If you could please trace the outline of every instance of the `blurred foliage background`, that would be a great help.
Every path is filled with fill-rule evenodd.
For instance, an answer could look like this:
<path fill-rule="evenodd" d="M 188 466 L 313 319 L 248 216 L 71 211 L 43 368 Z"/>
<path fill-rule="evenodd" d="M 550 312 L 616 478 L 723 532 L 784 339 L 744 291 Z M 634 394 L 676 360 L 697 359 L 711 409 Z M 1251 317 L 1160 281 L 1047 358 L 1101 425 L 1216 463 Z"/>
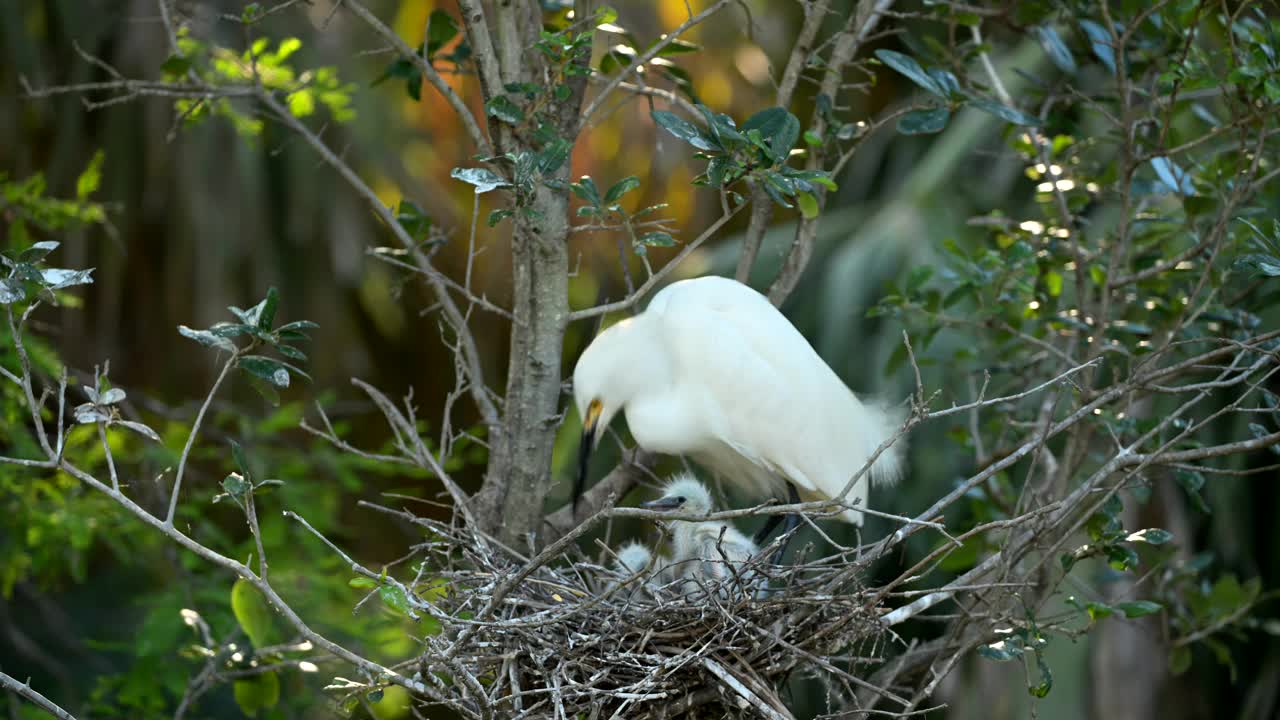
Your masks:
<path fill-rule="evenodd" d="M 58 355 L 81 382 L 108 358 L 113 382 L 130 390 L 125 414 L 147 418 L 165 440 L 161 447 L 118 436 L 116 452 L 140 469 L 131 483 L 146 498 L 149 479 L 175 463 L 196 405 L 214 378 L 213 358 L 174 331 L 179 324 L 202 328 L 279 287 L 281 321 L 315 319 L 308 383 L 296 383 L 274 408 L 241 382 L 216 402 L 190 475 L 198 499 L 183 506 L 179 519 L 222 553 L 244 558 L 251 542 L 234 507 L 207 503 L 232 465 L 228 440 L 242 443 L 261 476 L 284 479 L 278 498 L 371 567 L 394 562 L 418 534 L 356 509 L 355 499 L 390 492 L 431 499 L 439 492 L 429 479 L 334 451 L 296 428 L 322 402 L 347 438 L 365 448 L 387 443 L 386 427 L 348 381 L 356 376 L 394 395 L 412 391 L 421 418 L 437 418 L 454 383 L 453 362 L 421 284 L 367 252 L 389 241 L 365 206 L 299 141 L 269 123 L 258 137 L 245 138 L 227 121 L 179 128 L 170 101 L 149 97 L 88 111 L 76 96 L 36 101 L 21 97 L 20 76 L 36 87 L 103 79 L 77 49 L 105 59 L 128 76 L 154 77 L 169 52 L 151 0 L 0 0 L 0 172 L 12 179 L 44 174 L 51 197 L 71 197 L 96 152 L 104 151 L 98 190 L 106 221 L 61 234 L 60 266 L 97 268 L 81 302 L 42 310 L 36 318 L 38 364 L 51 371 Z M 196 661 L 181 655 L 192 634 L 178 613 L 193 606 L 222 634 L 236 632 L 229 603 L 230 582 L 66 477 L 41 477 L 0 465 L 0 667 L 39 686 L 66 707 L 89 706 L 91 717 L 170 717 Z M 1012 127 L 964 109 L 940 135 L 905 136 L 885 126 L 864 141 L 829 201 L 811 269 L 784 310 L 853 389 L 899 399 L 912 389 L 907 370 L 891 368 L 903 325 L 866 314 L 917 265 L 936 261 L 945 240 L 972 247 L 988 236 L 966 220 L 998 209 L 1015 218 L 1034 206 L 1036 181 L 1009 148 Z M 427 88 L 414 101 L 397 77 L 377 84 L 390 59 L 370 33 L 326 0 L 316 0 L 267 19 L 258 29 L 275 38 L 301 37 L 300 66 L 335 66 L 352 91 L 353 121 L 323 131 L 390 205 L 411 199 L 448 235 L 434 263 L 455 278 L 464 272 L 473 188 L 448 179 L 451 168 L 470 163 L 470 143 L 443 100 Z M 674 138 L 654 128 L 646 101 L 620 103 L 585 132 L 574 149 L 573 176 L 588 174 L 607 184 L 632 174 L 646 181 L 627 201 L 635 208 L 666 202 L 680 239 L 690 239 L 719 214 L 714 192 L 688 186 L 701 167 Z M 783 65 L 802 17 L 800 3 L 752 0 L 688 36 L 703 51 L 676 58 L 703 104 L 740 119 L 773 102 L 772 69 Z M 389 663 L 413 652 L 405 620 L 378 603 L 350 612 L 359 597 L 340 561 L 275 513 L 263 513 L 263 530 L 277 584 L 305 618 Z M 1280 587 L 1280 558 L 1272 526 L 1280 504 L 1273 474 L 1216 478 L 1203 490 L 1212 514 L 1194 513 L 1179 540 L 1187 554 L 1267 588 Z M 1175 717 L 1260 717 L 1257 708 L 1274 708 L 1280 676 L 1280 642 L 1264 634 L 1230 642 L 1230 665 L 1197 656 L 1189 680 L 1168 689 Z M 935 424 L 914 434 L 911 481 L 872 497 L 885 511 L 911 513 L 940 495 L 973 461 Z M 958 669 L 949 717 L 1025 717 L 1031 710 L 1020 669 L 979 663 Z M 625 295 L 615 238 L 578 233 L 571 293 L 575 308 Z M 1094 712 L 1087 640 L 1049 649 L 1058 685 L 1035 710 L 1042 718 L 1077 718 Z M 1053 67 L 1042 46 L 1013 31 L 988 38 L 1013 94 Z M 618 23 L 643 40 L 675 28 L 701 0 L 618 0 Z M 922 364 L 928 386 L 942 388 L 944 403 L 971 398 L 966 376 L 948 371 L 945 358 L 974 340 L 955 328 L 941 334 Z M 501 306 L 509 293 L 505 229 L 480 227 L 485 249 L 474 269 L 477 288 Z M 904 77 L 886 71 L 848 98 L 851 116 L 873 116 L 906 103 L 917 89 Z M 180 20 L 235 47 L 238 29 L 218 16 L 241 13 L 244 2 L 176 2 Z M 745 214 L 720 239 L 692 256 L 678 275 L 732 274 Z M 432 1 L 383 0 L 369 4 L 412 44 L 421 37 Z M 472 320 L 489 376 L 504 366 L 506 334 L 502 319 L 479 311 Z M 282 702 L 269 717 L 315 717 L 316 676 L 286 676 Z M 795 211 L 779 211 L 752 280 L 766 286 L 789 243 Z M 939 28 L 905 17 L 869 47 L 908 49 Z M 29 442 L 18 407 L 0 401 L 0 450 L 15 455 Z M 485 457 L 475 447 L 450 459 L 456 477 L 477 487 Z M 230 687 L 202 699 L 198 717 L 239 717 Z M 581 322 L 566 337 L 566 370 L 596 328 Z M 576 434 L 565 431 L 553 472 L 568 480 Z M 474 79 L 453 74 L 449 80 L 474 107 L 480 105 Z M 404 717 L 391 690 L 371 711 L 382 717 Z M 75 450 L 92 456 L 96 436 L 86 433 L 70 439 Z M 1087 67 L 1077 81 L 1096 88 L 1105 79 Z M 37 717 L 33 710 L 10 698 L 11 716 Z M 493 209 L 491 193 L 480 200 L 480 218 Z M 890 525 L 871 522 L 867 534 L 878 537 Z M 0 346 L 0 362 L 13 360 L 8 342 Z M 655 264 L 675 251 L 652 249 Z M 819 705 L 793 696 L 797 709 Z"/>

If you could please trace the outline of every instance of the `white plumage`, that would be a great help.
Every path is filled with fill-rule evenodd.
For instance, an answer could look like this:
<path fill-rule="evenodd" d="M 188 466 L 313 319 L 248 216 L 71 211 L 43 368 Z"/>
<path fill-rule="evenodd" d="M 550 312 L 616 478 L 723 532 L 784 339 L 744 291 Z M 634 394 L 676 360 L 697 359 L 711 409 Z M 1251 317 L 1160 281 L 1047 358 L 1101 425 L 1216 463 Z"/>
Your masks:
<path fill-rule="evenodd" d="M 836 498 L 877 447 L 897 430 L 898 418 L 881 405 L 859 400 L 784 316 L 766 298 L 746 285 L 719 276 L 676 282 L 656 294 L 646 310 L 601 332 L 583 353 L 574 371 L 574 397 L 585 426 L 575 498 L 580 494 L 589 453 L 615 414 L 623 410 L 635 441 L 646 450 L 690 457 L 728 482 L 758 497 L 778 496 L 790 481 L 804 501 Z M 844 499 L 851 505 L 866 507 L 869 481 L 893 482 L 901 475 L 903 441 L 886 450 Z M 862 512 L 848 508 L 841 517 L 861 526 Z"/>
<path fill-rule="evenodd" d="M 681 590 L 685 595 L 703 587 L 719 587 L 722 594 L 729 578 L 736 578 L 746 588 L 753 584 L 754 573 L 743 569 L 757 555 L 758 549 L 753 542 L 729 523 L 718 521 L 671 520 L 668 524 L 671 532 L 671 557 L 667 566 L 676 576 L 686 580 Z M 644 507 L 698 516 L 709 514 L 713 508 L 711 495 L 704 485 L 690 474 L 679 474 L 666 486 L 660 498 L 643 504 Z"/>

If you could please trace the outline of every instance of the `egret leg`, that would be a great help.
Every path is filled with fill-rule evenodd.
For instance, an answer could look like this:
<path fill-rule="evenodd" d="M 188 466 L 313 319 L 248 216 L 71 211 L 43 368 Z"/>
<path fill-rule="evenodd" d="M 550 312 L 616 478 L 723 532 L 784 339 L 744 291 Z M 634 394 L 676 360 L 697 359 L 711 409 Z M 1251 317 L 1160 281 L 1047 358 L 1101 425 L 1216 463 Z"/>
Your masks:
<path fill-rule="evenodd" d="M 793 513 L 782 516 L 772 516 L 776 518 L 782 517 L 785 521 L 783 525 L 782 534 L 785 538 L 782 544 L 771 559 L 771 563 L 776 565 L 780 564 L 792 538 L 788 537 L 800 524 L 800 518 L 798 514 Z M 802 501 L 795 487 L 792 483 L 788 482 L 788 500 L 789 504 L 798 504 Z"/>
<path fill-rule="evenodd" d="M 765 523 L 754 537 L 754 542 L 758 545 L 762 545 L 771 532 L 782 522 L 784 516 L 780 514 L 769 515 Z"/>

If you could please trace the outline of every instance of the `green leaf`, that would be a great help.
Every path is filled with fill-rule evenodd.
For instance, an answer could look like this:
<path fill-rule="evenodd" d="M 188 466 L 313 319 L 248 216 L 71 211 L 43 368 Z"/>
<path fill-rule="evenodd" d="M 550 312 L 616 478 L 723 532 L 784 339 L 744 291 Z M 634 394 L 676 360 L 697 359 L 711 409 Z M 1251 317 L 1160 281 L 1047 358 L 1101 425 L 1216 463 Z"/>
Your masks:
<path fill-rule="evenodd" d="M 220 484 L 226 494 L 237 500 L 241 498 L 249 491 L 251 487 L 250 483 L 246 481 L 242 475 L 233 472 L 228 474 Z"/>
<path fill-rule="evenodd" d="M 378 583 L 372 579 L 362 576 L 358 576 L 349 580 L 348 585 L 353 588 L 362 589 L 372 589 L 378 586 Z"/>
<path fill-rule="evenodd" d="M 978 647 L 977 651 L 980 656 L 1000 662 L 1008 661 L 1021 656 L 1024 650 L 1015 638 L 1010 637 L 1003 640 Z"/>
<path fill-rule="evenodd" d="M 150 427 L 140 422 L 121 420 L 113 420 L 110 425 L 124 427 L 149 439 L 156 442 L 161 442 L 160 436 Z"/>
<path fill-rule="evenodd" d="M 395 217 L 397 222 L 413 239 L 421 241 L 426 238 L 432 225 L 432 220 L 416 203 L 403 198 L 397 205 Z"/>
<path fill-rule="evenodd" d="M 742 133 L 749 135 L 751 130 L 757 130 L 762 138 L 770 139 L 770 148 L 776 157 L 783 159 L 794 144 L 799 132 L 799 123 L 795 116 L 782 107 L 776 106 L 757 112 L 744 122 L 741 128 Z M 783 149 L 779 150 L 784 145 Z"/>
<path fill-rule="evenodd" d="M 272 709 L 279 701 L 280 693 L 280 683 L 276 672 L 267 672 L 257 675 L 253 675 L 246 678 L 234 680 L 234 697 L 242 712 L 249 717 L 257 717 L 259 711 Z"/>
<path fill-rule="evenodd" d="M 284 333 L 288 332 L 301 334 L 299 331 L 306 329 L 316 329 L 320 327 L 317 323 L 307 320 L 299 320 L 285 324 L 277 329 L 277 333 Z M 301 335 L 305 338 L 307 336 Z"/>
<path fill-rule="evenodd" d="M 486 114 L 497 119 L 512 125 L 520 124 L 525 118 L 524 111 L 505 95 L 499 95 L 490 99 L 485 105 Z"/>
<path fill-rule="evenodd" d="M 1251 270 L 1254 276 L 1280 277 L 1280 257 L 1257 253 L 1250 253 L 1238 257 L 1233 264 L 1233 268 Z"/>
<path fill-rule="evenodd" d="M 512 187 L 510 183 L 491 171 L 483 168 L 461 168 L 455 167 L 451 172 L 451 177 L 475 186 L 475 194 L 482 194 L 499 188 Z"/>
<path fill-rule="evenodd" d="M 280 397 L 274 386 L 268 382 L 256 376 L 247 376 L 251 387 L 273 407 L 280 407 Z"/>
<path fill-rule="evenodd" d="M 1115 50 L 1112 46 L 1111 36 L 1103 26 L 1091 20 L 1080 20 L 1079 25 L 1088 37 L 1091 44 L 1091 49 L 1094 54 L 1110 71 L 1113 75 L 1117 72 L 1115 56 Z"/>
<path fill-rule="evenodd" d="M 1185 673 L 1190 667 L 1192 663 L 1192 654 L 1189 646 L 1183 645 L 1173 649 L 1169 656 L 1168 663 L 1169 672 L 1175 676 Z"/>
<path fill-rule="evenodd" d="M 896 71 L 911 80 L 922 88 L 931 93 L 945 98 L 947 94 L 944 88 L 940 87 L 937 83 L 921 66 L 915 59 L 907 55 L 886 49 L 879 49 L 874 53 L 877 58 Z"/>
<path fill-rule="evenodd" d="M 185 75 L 192 66 L 191 59 L 177 55 L 171 55 L 161 64 L 160 68 L 164 74 L 178 76 Z"/>
<path fill-rule="evenodd" d="M 721 149 L 717 143 L 703 132 L 700 128 L 668 111 L 652 111 L 651 116 L 656 123 L 673 135 L 687 142 L 700 150 L 712 151 Z"/>
<path fill-rule="evenodd" d="M 603 204 L 608 205 L 615 204 L 624 194 L 641 186 L 640 180 L 635 176 L 628 176 L 611 186 L 604 196 Z"/>
<path fill-rule="evenodd" d="M 41 281 L 48 290 L 56 290 L 77 285 L 94 283 L 91 274 L 94 269 L 79 270 L 56 268 L 44 268 L 39 270 Z"/>
<path fill-rule="evenodd" d="M 948 99 L 961 96 L 960 88 L 958 80 L 951 72 L 940 69 L 928 69 L 928 74 L 943 93 Z"/>
<path fill-rule="evenodd" d="M 1162 156 L 1151 159 L 1151 164 L 1162 184 L 1172 192 L 1187 196 L 1195 195 L 1195 190 L 1190 174 L 1173 161 L 1167 157 Z"/>
<path fill-rule="evenodd" d="M 102 150 L 96 151 L 87 167 L 78 177 L 76 194 L 79 201 L 84 202 L 94 192 L 99 188 L 101 180 L 101 169 L 105 155 Z"/>
<path fill-rule="evenodd" d="M 21 252 L 18 257 L 19 262 L 26 263 L 34 263 L 43 260 L 47 255 L 60 246 L 60 243 L 56 241 L 40 241 L 33 244 Z"/>
<path fill-rule="evenodd" d="M 499 209 L 491 212 L 488 217 L 487 221 L 488 227 L 494 227 L 505 218 L 511 217 L 514 213 L 514 211 L 509 209 Z"/>
<path fill-rule="evenodd" d="M 1077 66 L 1071 53 L 1054 27 L 1046 24 L 1032 28 L 1032 33 L 1040 43 L 1050 60 L 1064 73 L 1073 74 L 1077 73 Z"/>
<path fill-rule="evenodd" d="M 1022 111 L 1002 104 L 993 100 L 982 98 L 975 98 L 969 101 L 970 105 L 1016 125 L 1036 127 L 1042 124 L 1039 119 Z"/>
<path fill-rule="evenodd" d="M 567 159 L 573 147 L 572 143 L 566 139 L 557 137 L 549 143 L 538 153 L 537 160 L 538 169 L 545 175 L 553 173 L 561 167 Z"/>
<path fill-rule="evenodd" d="M 638 242 L 647 247 L 670 247 L 675 245 L 676 241 L 669 233 L 661 231 L 646 232 L 638 238 Z"/>
<path fill-rule="evenodd" d="M 1161 545 L 1170 541 L 1173 536 L 1169 531 L 1158 528 L 1148 528 L 1131 534 L 1125 539 L 1130 542 L 1142 542 L 1154 545 Z"/>
<path fill-rule="evenodd" d="M 6 278 L 0 278 L 0 305 L 13 303 L 23 301 L 26 297 L 26 292 L 21 281 L 16 279 Z"/>
<path fill-rule="evenodd" d="M 227 339 L 206 330 L 195 330 L 184 325 L 178 325 L 178 332 L 185 337 L 195 340 L 203 345 L 231 352 L 235 351 L 235 345 Z"/>
<path fill-rule="evenodd" d="M 575 195 L 594 206 L 598 207 L 602 205 L 601 198 L 598 188 L 591 177 L 587 175 L 583 175 L 577 183 L 571 184 L 570 188 Z"/>
<path fill-rule="evenodd" d="M 251 476 L 247 460 L 241 445 L 234 440 L 228 440 L 231 446 L 233 457 L 243 477 L 248 480 Z"/>
<path fill-rule="evenodd" d="M 1045 287 L 1050 297 L 1059 297 L 1062 292 L 1064 279 L 1062 275 L 1055 271 L 1050 271 L 1044 274 Z"/>
<path fill-rule="evenodd" d="M 380 597 L 386 605 L 406 615 L 412 615 L 412 610 L 408 598 L 403 588 L 398 585 L 385 584 L 380 586 L 378 590 Z"/>
<path fill-rule="evenodd" d="M 1116 610 L 1124 614 L 1126 618 L 1135 618 L 1153 614 L 1163 610 L 1163 605 L 1155 602 L 1144 600 L 1124 602 L 1115 605 Z"/>
<path fill-rule="evenodd" d="M 238 623 L 255 648 L 267 647 L 275 642 L 274 612 L 262 594 L 250 582 L 243 578 L 238 578 L 233 585 L 230 597 L 232 611 Z"/>
<path fill-rule="evenodd" d="M 950 118 L 950 111 L 946 108 L 936 108 L 924 110 L 917 110 L 906 113 L 898 121 L 896 127 L 899 133 L 910 135 L 917 134 L 930 134 L 939 132 L 945 128 Z"/>
<path fill-rule="evenodd" d="M 453 17 L 448 13 L 439 9 L 431 11 L 428 20 L 426 39 L 426 58 L 431 59 L 445 45 L 458 35 L 459 29 Z"/>
<path fill-rule="evenodd" d="M 1029 693 L 1033 696 L 1039 698 L 1047 697 L 1052 688 L 1053 684 L 1052 674 L 1050 668 L 1041 653 L 1038 651 L 1035 653 L 1041 680 L 1037 685 L 1028 687 Z"/>
<path fill-rule="evenodd" d="M 819 205 L 816 198 L 811 194 L 807 192 L 799 192 L 796 196 L 796 204 L 805 219 L 814 219 L 820 214 Z"/>
<path fill-rule="evenodd" d="M 703 49 L 699 45 L 686 41 L 678 39 L 673 39 L 657 53 L 657 57 L 666 57 L 697 52 Z M 646 49 L 646 51 L 658 43 L 662 41 L 662 37 L 654 40 Z"/>
<path fill-rule="evenodd" d="M 823 141 L 822 137 L 812 130 L 806 130 L 803 134 L 803 139 L 806 144 L 816 147 L 822 145 Z"/>
<path fill-rule="evenodd" d="M 929 265 L 919 265 L 912 269 L 907 279 L 905 288 L 908 293 L 914 293 L 924 286 L 934 273 L 934 268 Z"/>
<path fill-rule="evenodd" d="M 257 307 L 257 325 L 259 329 L 265 330 L 269 330 L 274 321 L 279 299 L 277 289 L 273 286 L 269 288 L 266 298 Z"/>
<path fill-rule="evenodd" d="M 254 355 L 242 356 L 237 361 L 237 366 L 258 377 L 269 382 L 277 388 L 287 388 L 290 383 L 289 371 L 283 362 L 262 356 Z"/>

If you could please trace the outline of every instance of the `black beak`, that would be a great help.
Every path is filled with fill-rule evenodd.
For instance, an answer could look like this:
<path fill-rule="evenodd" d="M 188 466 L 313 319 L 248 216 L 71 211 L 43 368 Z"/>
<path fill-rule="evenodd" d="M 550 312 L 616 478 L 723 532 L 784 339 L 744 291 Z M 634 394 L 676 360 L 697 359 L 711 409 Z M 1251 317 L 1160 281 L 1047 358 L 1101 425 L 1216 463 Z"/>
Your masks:
<path fill-rule="evenodd" d="M 663 497 L 654 500 L 641 503 L 640 506 L 647 509 L 656 510 L 674 510 L 680 508 L 686 500 L 682 497 Z"/>
<path fill-rule="evenodd" d="M 596 423 L 592 420 L 584 426 L 579 449 L 578 466 L 578 471 L 573 490 L 573 509 L 576 516 L 580 498 L 584 492 L 591 454 L 594 448 L 596 432 Z"/>

